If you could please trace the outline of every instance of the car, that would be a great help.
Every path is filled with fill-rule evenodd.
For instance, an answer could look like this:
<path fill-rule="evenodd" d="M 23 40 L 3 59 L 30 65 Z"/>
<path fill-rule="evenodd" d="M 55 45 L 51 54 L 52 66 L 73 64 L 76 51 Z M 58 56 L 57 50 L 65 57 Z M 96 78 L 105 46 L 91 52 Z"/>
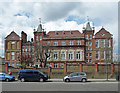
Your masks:
<path fill-rule="evenodd" d="M 18 80 L 22 81 L 20 82 L 31 81 L 38 81 L 43 82 L 48 80 L 48 76 L 45 74 L 44 74 L 38 70 L 32 70 L 26 69 L 28 70 L 19 70 L 18 75 Z"/>
<path fill-rule="evenodd" d="M 9 82 L 10 81 L 15 81 L 15 77 L 2 72 L 0 74 L 0 80 Z"/>
<path fill-rule="evenodd" d="M 87 76 L 85 72 L 73 72 L 75 73 L 71 73 L 70 75 L 64 77 L 63 80 L 65 82 L 75 81 L 79 81 L 86 82 L 87 80 Z"/>

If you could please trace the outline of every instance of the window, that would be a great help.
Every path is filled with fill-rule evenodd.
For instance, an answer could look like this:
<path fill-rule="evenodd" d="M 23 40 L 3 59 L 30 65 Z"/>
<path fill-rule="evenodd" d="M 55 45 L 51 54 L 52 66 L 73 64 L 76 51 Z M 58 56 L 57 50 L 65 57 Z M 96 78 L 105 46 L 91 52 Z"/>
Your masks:
<path fill-rule="evenodd" d="M 111 48 L 109 47 L 111 47 L 111 43 L 110 40 L 107 40 L 107 47 Z"/>
<path fill-rule="evenodd" d="M 95 40 L 95 48 L 99 48 L 99 40 Z"/>
<path fill-rule="evenodd" d="M 47 41 L 47 45 L 51 46 L 50 45 L 50 41 Z"/>
<path fill-rule="evenodd" d="M 86 53 L 86 57 L 88 57 L 88 53 Z"/>
<path fill-rule="evenodd" d="M 54 41 L 53 46 L 58 46 L 58 41 Z"/>
<path fill-rule="evenodd" d="M 105 43 L 103 38 L 101 41 L 101 48 L 104 48 L 105 47 Z"/>
<path fill-rule="evenodd" d="M 106 57 L 109 61 L 111 57 L 111 51 L 108 50 L 106 54 Z"/>
<path fill-rule="evenodd" d="M 55 52 L 54 51 L 53 56 L 54 59 L 58 59 L 58 54 L 59 53 Z"/>
<path fill-rule="evenodd" d="M 13 61 L 15 58 L 15 52 L 11 52 L 11 57 Z"/>
<path fill-rule="evenodd" d="M 64 67 L 64 63 L 61 63 L 60 66 L 62 69 Z"/>
<path fill-rule="evenodd" d="M 101 58 L 102 60 L 105 59 L 105 51 L 101 51 Z"/>
<path fill-rule="evenodd" d="M 40 40 L 42 40 L 42 36 L 40 36 Z"/>
<path fill-rule="evenodd" d="M 73 45 L 73 41 L 71 39 L 69 42 L 69 45 Z"/>
<path fill-rule="evenodd" d="M 80 39 L 79 41 L 78 39 L 76 42 L 77 45 L 80 45 L 81 43 Z"/>
<path fill-rule="evenodd" d="M 87 34 L 85 38 L 88 39 L 88 35 Z"/>
<path fill-rule="evenodd" d="M 61 45 L 64 46 L 65 46 L 65 41 L 61 41 Z"/>
<path fill-rule="evenodd" d="M 27 51 L 27 46 L 25 46 L 25 51 Z"/>
<path fill-rule="evenodd" d="M 96 51 L 95 56 L 95 57 L 98 61 L 99 57 L 99 51 Z"/>
<path fill-rule="evenodd" d="M 24 51 L 24 46 L 22 46 L 22 51 Z"/>
<path fill-rule="evenodd" d="M 92 39 L 92 35 L 90 33 L 89 38 L 90 39 Z"/>
<path fill-rule="evenodd" d="M 90 58 L 89 60 L 90 64 L 92 61 Z"/>
<path fill-rule="evenodd" d="M 61 59 L 65 59 L 65 51 L 62 51 L 61 54 Z"/>
<path fill-rule="evenodd" d="M 88 42 L 86 42 L 86 46 L 88 46 Z"/>
<path fill-rule="evenodd" d="M 89 48 L 89 50 L 92 50 L 92 48 Z"/>
<path fill-rule="evenodd" d="M 86 47 L 86 52 L 88 49 L 88 47 Z"/>
<path fill-rule="evenodd" d="M 76 59 L 80 59 L 80 51 L 77 51 L 76 54 Z"/>
<path fill-rule="evenodd" d="M 86 59 L 86 63 L 88 63 L 88 59 Z"/>
<path fill-rule="evenodd" d="M 89 57 L 92 57 L 92 53 L 89 53 Z"/>
<path fill-rule="evenodd" d="M 12 46 L 12 49 L 15 49 L 15 42 L 11 42 Z"/>
<path fill-rule="evenodd" d="M 53 67 L 56 68 L 58 68 L 58 63 L 54 63 Z"/>
<path fill-rule="evenodd" d="M 36 36 L 36 40 L 38 40 L 38 36 Z"/>
<path fill-rule="evenodd" d="M 29 51 L 31 51 L 31 46 L 29 46 Z"/>
<path fill-rule="evenodd" d="M 93 43 L 89 42 L 89 46 L 93 45 L 91 44 Z"/>
<path fill-rule="evenodd" d="M 25 55 L 27 55 L 27 52 L 25 52 Z"/>
<path fill-rule="evenodd" d="M 69 51 L 68 54 L 68 59 L 73 59 L 73 51 Z"/>

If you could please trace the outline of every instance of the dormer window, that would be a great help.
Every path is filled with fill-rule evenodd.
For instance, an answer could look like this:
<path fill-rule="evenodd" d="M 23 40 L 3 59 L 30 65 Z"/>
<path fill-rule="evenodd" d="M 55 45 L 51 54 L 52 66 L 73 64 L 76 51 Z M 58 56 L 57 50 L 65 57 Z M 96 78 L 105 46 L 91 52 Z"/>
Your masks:
<path fill-rule="evenodd" d="M 71 34 L 72 34 L 71 30 L 70 33 Z"/>
<path fill-rule="evenodd" d="M 106 34 L 102 33 L 101 32 L 101 36 L 104 36 Z"/>
<path fill-rule="evenodd" d="M 63 36 L 65 33 L 66 32 L 63 32 Z"/>
<path fill-rule="evenodd" d="M 56 35 L 58 35 L 58 32 L 56 32 Z"/>

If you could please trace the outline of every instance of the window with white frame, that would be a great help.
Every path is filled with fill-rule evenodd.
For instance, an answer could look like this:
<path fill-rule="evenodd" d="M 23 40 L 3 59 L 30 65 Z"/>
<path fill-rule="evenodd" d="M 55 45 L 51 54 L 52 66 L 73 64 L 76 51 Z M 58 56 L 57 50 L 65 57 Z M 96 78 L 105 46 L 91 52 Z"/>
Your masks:
<path fill-rule="evenodd" d="M 99 48 L 99 40 L 97 38 L 95 41 L 95 48 Z"/>
<path fill-rule="evenodd" d="M 42 40 L 42 36 L 40 36 L 40 42 Z"/>
<path fill-rule="evenodd" d="M 104 48 L 105 46 L 105 40 L 103 38 L 101 41 L 101 48 Z"/>
<path fill-rule="evenodd" d="M 88 53 L 86 53 L 86 57 L 88 57 Z"/>
<path fill-rule="evenodd" d="M 108 40 L 109 44 L 108 46 L 110 49 L 111 45 L 110 39 Z"/>
<path fill-rule="evenodd" d="M 61 45 L 63 46 L 67 45 L 65 43 L 65 41 L 61 41 Z"/>
<path fill-rule="evenodd" d="M 25 51 L 27 51 L 27 46 L 25 46 Z"/>
<path fill-rule="evenodd" d="M 91 44 L 93 43 L 89 42 L 89 46 L 93 45 Z"/>
<path fill-rule="evenodd" d="M 71 39 L 69 42 L 69 45 L 73 45 L 73 41 Z"/>
<path fill-rule="evenodd" d="M 65 59 L 65 51 L 61 51 L 61 59 Z"/>
<path fill-rule="evenodd" d="M 24 46 L 22 46 L 22 53 L 24 50 Z"/>
<path fill-rule="evenodd" d="M 80 59 L 80 55 L 81 57 L 80 52 L 80 51 L 76 51 L 76 59 Z"/>
<path fill-rule="evenodd" d="M 73 59 L 73 51 L 68 51 L 68 59 Z"/>
<path fill-rule="evenodd" d="M 88 39 L 88 35 L 86 35 L 85 38 Z"/>
<path fill-rule="evenodd" d="M 89 49 L 90 50 L 92 50 L 91 46 Z"/>
<path fill-rule="evenodd" d="M 56 68 L 58 68 L 58 63 L 54 63 L 53 67 Z"/>
<path fill-rule="evenodd" d="M 58 59 L 58 52 L 55 51 L 53 54 L 53 59 Z"/>
<path fill-rule="evenodd" d="M 31 51 L 31 46 L 29 46 L 29 51 Z"/>
<path fill-rule="evenodd" d="M 38 40 L 38 36 L 36 36 L 36 40 Z"/>
<path fill-rule="evenodd" d="M 90 58 L 89 60 L 90 64 L 92 61 Z"/>
<path fill-rule="evenodd" d="M 98 61 L 99 57 L 99 51 L 96 51 L 95 53 L 95 57 Z"/>
<path fill-rule="evenodd" d="M 89 38 L 90 39 L 92 39 L 92 35 L 90 33 Z"/>
<path fill-rule="evenodd" d="M 101 59 L 104 60 L 105 58 L 105 51 L 101 51 Z"/>
<path fill-rule="evenodd" d="M 88 42 L 86 42 L 86 46 L 88 46 Z"/>
<path fill-rule="evenodd" d="M 89 53 L 89 57 L 92 57 L 92 53 Z"/>
<path fill-rule="evenodd" d="M 50 41 L 47 41 L 47 45 L 51 46 L 50 45 Z"/>
<path fill-rule="evenodd" d="M 58 41 L 54 41 L 53 44 L 53 46 L 58 46 Z"/>
<path fill-rule="evenodd" d="M 81 41 L 79 40 L 77 40 L 76 43 L 77 45 L 81 45 Z"/>
<path fill-rule="evenodd" d="M 11 59 L 14 60 L 15 58 L 15 52 L 11 52 Z"/>

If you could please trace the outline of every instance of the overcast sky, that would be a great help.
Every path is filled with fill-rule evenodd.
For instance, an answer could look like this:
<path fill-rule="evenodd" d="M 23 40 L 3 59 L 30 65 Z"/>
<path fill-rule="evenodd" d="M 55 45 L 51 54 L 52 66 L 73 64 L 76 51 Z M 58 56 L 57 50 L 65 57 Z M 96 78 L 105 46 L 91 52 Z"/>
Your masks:
<path fill-rule="evenodd" d="M 116 42 L 114 45 L 115 49 L 114 53 L 117 53 L 117 49 L 118 43 L 117 44 L 118 38 L 118 3 L 116 2 L 0 2 L 0 46 L 0 51 L 2 51 L 0 54 L 0 56 L 4 56 L 4 40 L 3 40 L 10 32 L 14 30 L 19 36 L 21 32 L 21 31 L 25 31 L 28 35 L 28 40 L 33 37 L 33 29 L 38 27 L 39 22 L 39 18 L 43 19 L 42 20 L 42 24 L 44 24 L 44 27 L 47 32 L 49 31 L 60 30 L 78 30 L 81 32 L 82 32 L 83 24 L 84 26 L 87 20 L 87 16 L 89 16 L 89 21 L 92 23 L 90 24 L 95 26 L 95 28 L 96 32 L 100 30 L 102 26 L 113 35 L 113 37 Z"/>

